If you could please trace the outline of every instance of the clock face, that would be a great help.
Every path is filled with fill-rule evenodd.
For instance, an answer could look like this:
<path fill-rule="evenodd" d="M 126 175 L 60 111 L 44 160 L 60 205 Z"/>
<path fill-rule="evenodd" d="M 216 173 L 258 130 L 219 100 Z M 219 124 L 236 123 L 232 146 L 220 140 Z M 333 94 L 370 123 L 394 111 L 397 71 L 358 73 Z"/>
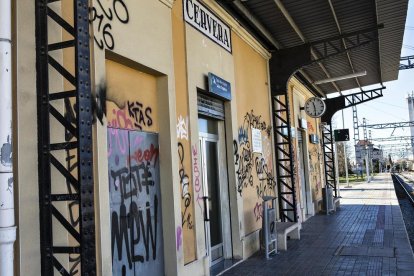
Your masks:
<path fill-rule="evenodd" d="M 321 98 L 315 97 L 311 97 L 313 98 L 309 98 L 305 103 L 305 105 L 304 109 L 307 115 L 311 117 L 316 118 L 320 117 L 325 113 L 326 107 L 325 103 Z"/>

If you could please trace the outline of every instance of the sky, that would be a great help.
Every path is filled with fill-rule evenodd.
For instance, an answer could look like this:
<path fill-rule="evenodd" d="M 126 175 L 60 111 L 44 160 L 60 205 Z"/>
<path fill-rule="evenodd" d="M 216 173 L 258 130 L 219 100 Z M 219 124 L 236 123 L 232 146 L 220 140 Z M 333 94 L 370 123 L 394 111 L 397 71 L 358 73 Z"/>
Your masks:
<path fill-rule="evenodd" d="M 398 80 L 384 83 L 386 88 L 383 92 L 383 97 L 361 104 L 357 106 L 359 125 L 362 126 L 363 118 L 366 118 L 367 124 L 392 123 L 397 122 L 405 122 L 409 121 L 407 98 L 408 93 L 414 92 L 414 69 L 400 70 Z M 405 56 L 414 55 L 414 0 L 410 0 L 409 4 L 402 50 L 401 57 Z M 353 143 L 353 119 L 352 108 L 344 109 L 344 127 L 343 127 L 342 112 L 340 111 L 335 114 L 333 118 L 333 124 L 338 128 L 349 128 L 350 134 L 350 144 L 352 152 L 348 154 L 351 158 L 351 163 L 354 156 Z M 394 136 L 410 136 L 410 128 L 400 128 L 398 129 L 382 129 L 384 130 L 371 129 L 371 134 L 372 138 L 378 138 Z M 374 142 L 374 146 L 385 145 L 393 143 L 395 147 L 387 146 L 382 146 L 385 148 L 392 149 L 392 155 L 393 159 L 398 159 L 398 154 L 407 142 L 406 141 L 382 142 Z M 379 84 L 372 86 L 363 87 L 364 91 L 374 88 L 380 88 Z M 353 92 L 359 92 L 359 90 L 343 91 L 344 95 Z M 360 139 L 364 138 L 361 126 L 359 132 Z"/>

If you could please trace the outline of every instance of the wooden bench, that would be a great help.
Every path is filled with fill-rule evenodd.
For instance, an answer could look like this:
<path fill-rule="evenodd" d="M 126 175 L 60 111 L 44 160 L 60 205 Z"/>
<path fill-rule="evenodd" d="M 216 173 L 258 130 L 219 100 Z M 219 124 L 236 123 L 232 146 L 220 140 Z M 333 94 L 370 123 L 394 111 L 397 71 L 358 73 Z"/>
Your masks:
<path fill-rule="evenodd" d="M 278 250 L 282 250 L 286 251 L 287 249 L 287 238 L 289 237 L 292 239 L 300 239 L 300 235 L 299 224 L 296 222 L 276 222 L 277 240 L 277 244 Z"/>
<path fill-rule="evenodd" d="M 334 198 L 334 205 L 333 203 L 334 207 L 334 211 L 336 212 L 336 210 L 340 208 L 340 198 Z"/>

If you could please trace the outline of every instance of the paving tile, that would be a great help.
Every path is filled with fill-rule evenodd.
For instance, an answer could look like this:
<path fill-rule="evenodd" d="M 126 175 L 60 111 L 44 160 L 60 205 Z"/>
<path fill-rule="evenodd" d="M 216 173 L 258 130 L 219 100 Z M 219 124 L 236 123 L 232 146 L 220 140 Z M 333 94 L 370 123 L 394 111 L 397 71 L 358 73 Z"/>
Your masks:
<path fill-rule="evenodd" d="M 355 183 L 352 188 L 341 191 L 341 208 L 335 213 L 331 215 L 316 215 L 305 222 L 301 231 L 301 240 L 288 240 L 288 250 L 279 253 L 270 260 L 264 261 L 264 254 L 260 252 L 228 271 L 223 275 L 414 275 L 414 257 L 407 236 L 403 220 L 390 175 L 381 175 L 376 177 L 372 183 Z"/>
<path fill-rule="evenodd" d="M 401 261 L 397 260 L 397 269 L 400 270 L 409 270 L 413 271 L 413 275 L 414 273 L 414 263 L 411 261 Z"/>
<path fill-rule="evenodd" d="M 341 251 L 340 254 L 342 256 L 367 256 L 369 247 L 367 246 L 344 246 Z"/>
<path fill-rule="evenodd" d="M 368 250 L 368 256 L 381 257 L 386 257 L 391 258 L 395 256 L 394 252 L 394 248 L 383 248 L 369 247 Z"/>

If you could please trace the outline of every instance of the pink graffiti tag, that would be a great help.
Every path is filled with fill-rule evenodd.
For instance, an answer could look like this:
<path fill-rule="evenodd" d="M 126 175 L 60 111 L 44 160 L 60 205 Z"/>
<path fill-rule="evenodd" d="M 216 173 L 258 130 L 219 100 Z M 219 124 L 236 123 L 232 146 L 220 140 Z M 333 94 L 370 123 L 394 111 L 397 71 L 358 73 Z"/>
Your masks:
<path fill-rule="evenodd" d="M 113 151 L 118 152 L 118 151 L 122 154 L 126 154 L 128 145 L 128 138 L 127 133 L 119 131 L 119 129 L 113 128 L 108 128 L 109 135 L 108 136 L 108 146 L 109 144 L 108 152 L 108 157 L 110 157 Z"/>
<path fill-rule="evenodd" d="M 139 147 L 144 140 L 144 138 L 140 136 L 136 136 L 138 137 L 135 137 L 135 139 L 132 143 L 134 147 Z"/>
<path fill-rule="evenodd" d="M 129 117 L 124 110 L 120 109 L 113 109 L 112 111 L 116 118 L 114 118 L 111 122 L 107 122 L 109 127 L 127 129 L 134 129 L 133 126 L 131 119 Z"/>
<path fill-rule="evenodd" d="M 151 144 L 150 148 L 142 150 L 143 149 L 139 149 L 132 154 L 131 153 L 130 160 L 134 160 L 138 163 L 142 163 L 144 161 L 150 162 L 154 161 L 154 165 L 157 162 L 159 153 L 159 149 L 154 147 L 154 146 L 155 145 Z"/>
<path fill-rule="evenodd" d="M 115 117 L 112 121 L 108 122 L 108 126 L 111 130 L 108 129 L 109 133 L 108 140 L 109 147 L 108 152 L 108 157 L 111 156 L 113 150 L 112 145 L 116 146 L 121 153 L 125 154 L 127 150 L 128 139 L 127 134 L 123 132 L 119 132 L 118 129 L 133 129 L 132 121 L 128 117 L 125 111 L 118 109 L 113 109 L 112 112 L 115 116 Z"/>
<path fill-rule="evenodd" d="M 179 226 L 178 225 L 176 232 L 176 245 L 177 251 L 179 251 L 182 244 L 182 228 Z"/>
<path fill-rule="evenodd" d="M 198 147 L 195 145 L 192 146 L 193 162 L 193 174 L 194 184 L 195 190 L 197 194 L 197 200 L 196 198 L 197 203 L 199 206 L 201 211 L 203 212 L 202 202 L 203 200 L 201 188 L 200 177 L 200 171 L 198 163 Z"/>

